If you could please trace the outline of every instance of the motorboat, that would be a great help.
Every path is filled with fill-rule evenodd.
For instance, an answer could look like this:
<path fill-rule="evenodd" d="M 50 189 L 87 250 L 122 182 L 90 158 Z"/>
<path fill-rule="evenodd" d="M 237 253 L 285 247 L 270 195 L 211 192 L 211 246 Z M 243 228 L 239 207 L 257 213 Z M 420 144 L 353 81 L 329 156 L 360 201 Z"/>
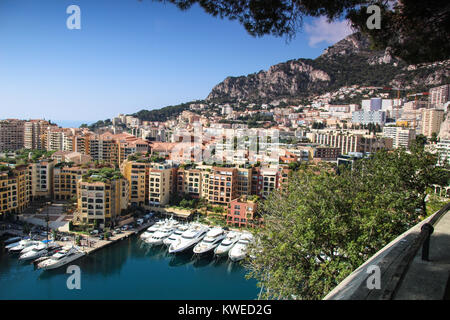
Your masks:
<path fill-rule="evenodd" d="M 8 245 L 11 244 L 19 242 L 19 241 L 23 239 L 20 237 L 13 237 L 11 238 L 10 238 L 4 241 L 4 243 Z"/>
<path fill-rule="evenodd" d="M 43 256 L 47 254 L 49 249 L 48 245 L 44 244 L 45 243 L 40 243 L 40 244 L 33 246 L 31 246 L 21 251 L 21 256 L 20 254 L 19 260 L 27 260 L 36 259 Z M 23 251 L 27 249 L 30 249 L 26 251 Z"/>
<path fill-rule="evenodd" d="M 194 224 L 180 236 L 179 239 L 172 243 L 169 248 L 169 253 L 178 253 L 188 249 L 194 246 L 204 238 L 209 230 L 207 226 L 200 224 Z"/>
<path fill-rule="evenodd" d="M 38 269 L 45 269 L 43 270 L 55 269 L 65 265 L 87 254 L 79 248 L 75 246 L 72 247 L 66 247 L 52 255 L 50 258 L 40 262 L 37 266 Z"/>
<path fill-rule="evenodd" d="M 210 252 L 214 249 L 225 239 L 226 235 L 224 230 L 220 227 L 215 227 L 210 230 L 206 235 L 203 240 L 198 243 L 193 249 L 194 254 L 204 254 L 208 252 Z"/>
<path fill-rule="evenodd" d="M 167 238 L 163 240 L 163 244 L 167 246 L 168 247 L 175 241 L 179 239 L 183 233 L 184 232 L 188 230 L 189 226 L 184 224 L 183 225 L 179 225 L 178 227 L 173 234 L 172 234 Z"/>
<path fill-rule="evenodd" d="M 235 262 L 238 261 L 242 260 L 246 257 L 249 244 L 253 241 L 253 235 L 249 233 L 246 233 L 242 234 L 239 240 L 229 251 L 228 255 L 231 260 Z"/>
<path fill-rule="evenodd" d="M 228 255 L 228 253 L 233 246 L 238 242 L 241 236 L 240 232 L 230 231 L 227 235 L 225 239 L 214 249 L 214 254 L 219 257 Z"/>
<path fill-rule="evenodd" d="M 153 245 L 161 245 L 165 239 L 175 232 L 176 228 L 172 226 L 164 226 L 159 230 L 154 233 L 151 237 L 144 240 L 146 244 Z"/>
<path fill-rule="evenodd" d="M 40 241 L 26 240 L 21 240 L 19 244 L 10 248 L 9 247 L 9 252 L 14 252 L 12 253 L 20 252 L 26 248 L 28 247 L 37 245 L 41 243 Z"/>
<path fill-rule="evenodd" d="M 152 235 L 162 227 L 163 227 L 165 222 L 163 220 L 159 220 L 161 221 L 158 221 L 147 229 L 145 232 L 140 235 L 140 237 L 143 241 L 144 240 L 151 237 Z"/>
<path fill-rule="evenodd" d="M 145 232 L 141 234 L 140 238 L 145 241 L 145 240 L 150 238 L 151 237 L 158 231 L 165 227 L 175 227 L 179 225 L 178 221 L 171 218 L 169 219 L 161 220 L 156 222 L 155 224 L 148 228 Z"/>

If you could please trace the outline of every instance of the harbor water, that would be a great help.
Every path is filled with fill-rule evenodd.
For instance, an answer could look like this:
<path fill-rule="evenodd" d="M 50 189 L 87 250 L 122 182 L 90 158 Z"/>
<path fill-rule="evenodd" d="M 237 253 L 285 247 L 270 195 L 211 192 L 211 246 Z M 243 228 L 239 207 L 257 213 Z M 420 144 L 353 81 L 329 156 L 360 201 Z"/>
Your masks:
<path fill-rule="evenodd" d="M 215 260 L 210 256 L 196 259 L 192 257 L 192 249 L 187 253 L 176 255 L 170 255 L 165 246 L 155 247 L 147 247 L 138 237 L 133 236 L 98 251 L 73 262 L 68 265 L 78 265 L 81 270 L 81 289 L 68 290 L 67 281 L 71 274 L 66 273 L 67 265 L 54 270 L 36 270 L 31 262 L 18 262 L 18 256 L 3 251 L 0 255 L 0 299 L 38 299 L 42 300 L 113 299 L 161 300 L 172 299 L 200 299 L 204 300 L 221 299 L 256 299 L 259 291 L 255 279 L 245 280 L 246 269 L 238 263 L 231 263 L 227 259 Z"/>

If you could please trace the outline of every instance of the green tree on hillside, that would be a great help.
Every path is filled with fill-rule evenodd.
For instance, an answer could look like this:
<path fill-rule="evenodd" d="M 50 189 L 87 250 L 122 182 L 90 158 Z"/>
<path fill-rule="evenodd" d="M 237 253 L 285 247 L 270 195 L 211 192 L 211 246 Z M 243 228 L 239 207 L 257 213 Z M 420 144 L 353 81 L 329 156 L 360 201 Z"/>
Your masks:
<path fill-rule="evenodd" d="M 357 161 L 352 169 L 342 169 L 338 176 L 331 167 L 306 167 L 294 173 L 290 179 L 287 188 L 272 193 L 262 206 L 265 227 L 258 230 L 257 235 L 259 242 L 254 253 L 255 259 L 249 260 L 249 277 L 255 277 L 263 287 L 262 298 L 274 298 L 321 299 L 341 281 L 365 261 L 396 237 L 413 226 L 427 215 L 425 203 L 426 192 L 429 186 L 440 179 L 448 178 L 448 171 L 443 172 L 435 167 L 436 157 L 426 152 L 421 148 L 413 148 L 412 152 L 401 150 L 390 152 L 382 151 L 375 154 L 370 158 Z"/>

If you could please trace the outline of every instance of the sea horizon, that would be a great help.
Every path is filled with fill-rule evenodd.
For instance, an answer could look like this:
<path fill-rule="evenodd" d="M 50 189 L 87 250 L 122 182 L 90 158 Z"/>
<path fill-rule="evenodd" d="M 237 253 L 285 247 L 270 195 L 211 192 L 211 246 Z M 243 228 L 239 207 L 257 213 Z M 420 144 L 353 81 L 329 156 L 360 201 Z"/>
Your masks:
<path fill-rule="evenodd" d="M 63 128 L 78 128 L 83 124 L 87 124 L 89 125 L 95 122 L 96 121 L 88 120 L 49 120 L 53 123 L 54 123 Z"/>

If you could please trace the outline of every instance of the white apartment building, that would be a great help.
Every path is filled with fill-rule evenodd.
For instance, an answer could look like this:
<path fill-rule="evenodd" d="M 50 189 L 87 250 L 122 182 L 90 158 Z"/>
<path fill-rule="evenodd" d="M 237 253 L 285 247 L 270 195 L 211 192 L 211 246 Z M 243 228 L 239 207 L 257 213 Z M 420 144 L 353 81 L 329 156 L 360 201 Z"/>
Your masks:
<path fill-rule="evenodd" d="M 393 147 L 396 148 L 402 147 L 407 148 L 409 148 L 410 144 L 415 140 L 416 134 L 415 129 L 409 128 L 405 128 L 393 126 L 388 126 L 383 128 L 383 136 L 388 138 L 392 138 L 393 140 Z"/>

